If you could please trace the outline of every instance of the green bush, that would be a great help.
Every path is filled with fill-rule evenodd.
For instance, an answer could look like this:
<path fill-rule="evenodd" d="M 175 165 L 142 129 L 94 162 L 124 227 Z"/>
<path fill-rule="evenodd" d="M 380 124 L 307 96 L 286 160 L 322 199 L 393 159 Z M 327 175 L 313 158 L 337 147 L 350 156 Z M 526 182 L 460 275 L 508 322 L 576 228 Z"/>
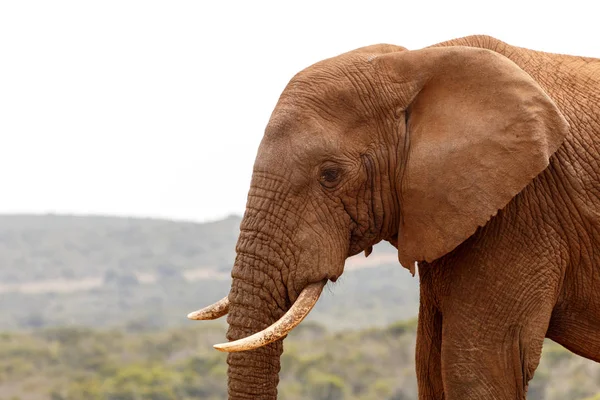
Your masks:
<path fill-rule="evenodd" d="M 197 399 L 214 400 L 226 398 L 227 368 L 226 355 L 212 350 L 211 345 L 224 337 L 224 326 L 206 323 L 201 330 L 195 325 L 191 328 L 143 333 L 137 332 L 102 331 L 74 328 L 48 329 L 33 333 L 0 334 L 0 394 L 10 388 L 11 394 L 32 400 L 193 400 Z M 414 369 L 414 321 L 392 325 L 387 328 L 334 334 L 315 337 L 313 327 L 286 340 L 280 376 L 280 398 L 284 400 L 368 400 L 373 399 L 396 400 L 416 400 L 416 381 Z M 555 344 L 548 342 L 540 365 L 530 386 L 528 400 L 599 400 L 600 384 L 600 365 L 572 355 Z"/>

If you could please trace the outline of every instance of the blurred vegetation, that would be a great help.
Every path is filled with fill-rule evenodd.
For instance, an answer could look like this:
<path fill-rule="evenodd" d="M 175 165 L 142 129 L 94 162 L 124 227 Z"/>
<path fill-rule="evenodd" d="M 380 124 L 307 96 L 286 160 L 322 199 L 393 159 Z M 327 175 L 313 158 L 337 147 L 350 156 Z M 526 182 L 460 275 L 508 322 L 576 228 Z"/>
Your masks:
<path fill-rule="evenodd" d="M 109 328 L 114 327 L 129 330 L 161 329 L 185 325 L 187 313 L 222 298 L 229 292 L 230 272 L 235 256 L 235 244 L 239 231 L 240 218 L 235 216 L 219 221 L 203 224 L 145 219 L 102 217 L 0 215 L 0 330 L 13 330 L 62 326 L 87 326 Z M 395 262 L 374 268 L 346 272 L 336 284 L 330 284 L 310 319 L 327 325 L 329 330 L 386 325 L 398 319 L 409 318 L 416 315 L 418 299 L 418 281 Z M 382 244 L 375 247 L 374 255 L 396 251 L 389 244 Z"/>
<path fill-rule="evenodd" d="M 0 216 L 0 400 L 155 400 L 226 399 L 226 356 L 212 349 L 212 344 L 224 341 L 224 319 L 208 323 L 187 321 L 185 314 L 218 299 L 228 293 L 240 218 L 235 216 L 207 224 L 126 218 L 47 216 Z M 347 270 L 337 283 L 328 285 L 313 312 L 286 340 L 279 387 L 281 399 L 365 400 L 370 399 L 399 400 L 417 399 L 414 361 L 415 317 L 418 307 L 418 281 L 394 261 L 365 269 Z M 558 345 L 547 340 L 540 366 L 530 386 L 528 400 L 600 400 L 600 365 L 573 355 Z M 386 244 L 376 246 L 374 254 L 394 254 L 395 250 Z"/>
<path fill-rule="evenodd" d="M 102 286 L 90 290 L 67 293 L 40 293 L 0 292 L 0 330 L 13 330 L 62 326 L 116 327 L 131 330 L 163 329 L 167 327 L 185 326 L 190 322 L 184 317 L 189 312 L 214 302 L 227 294 L 230 287 L 230 280 L 206 280 L 188 281 L 176 279 L 163 279 L 151 284 L 132 283 L 124 270 L 118 277 L 109 277 Z M 418 280 L 397 264 L 383 264 L 375 268 L 348 271 L 334 284 L 328 284 L 314 311 L 308 316 L 309 320 L 322 323 L 332 330 L 354 329 L 375 326 L 384 326 L 400 318 L 409 318 L 416 315 L 418 308 Z"/>
<path fill-rule="evenodd" d="M 154 332 L 127 333 L 117 330 L 95 330 L 84 328 L 55 328 L 26 333 L 0 333 L 0 399 L 13 400 L 159 400 L 226 399 L 226 355 L 213 350 L 211 345 L 224 339 L 224 328 L 218 324 L 204 322 L 193 327 Z M 326 328 L 316 323 L 303 323 L 286 339 L 279 384 L 280 398 L 288 400 L 365 400 L 369 399 L 402 400 L 416 399 L 416 382 L 414 366 L 415 319 L 393 324 L 385 328 L 328 334 Z M 545 346 L 541 364 L 530 386 L 529 400 L 598 400 L 600 396 L 600 366 L 576 356 L 549 340 Z"/>

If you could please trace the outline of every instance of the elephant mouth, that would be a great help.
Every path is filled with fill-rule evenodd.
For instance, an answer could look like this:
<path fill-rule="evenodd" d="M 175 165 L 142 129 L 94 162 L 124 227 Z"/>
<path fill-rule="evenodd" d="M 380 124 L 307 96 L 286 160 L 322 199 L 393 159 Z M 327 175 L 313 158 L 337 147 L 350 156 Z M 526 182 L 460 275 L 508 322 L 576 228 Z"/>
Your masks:
<path fill-rule="evenodd" d="M 223 352 L 237 352 L 256 349 L 278 340 L 284 337 L 299 324 L 310 312 L 318 300 L 327 281 L 323 280 L 308 285 L 304 288 L 294 303 L 286 313 L 277 321 L 265 329 L 247 337 L 237 340 L 224 343 L 216 344 L 212 347 Z M 227 296 L 219 301 L 211 305 L 187 315 L 189 319 L 198 320 L 209 320 L 218 318 L 227 314 L 229 309 L 229 301 Z"/>

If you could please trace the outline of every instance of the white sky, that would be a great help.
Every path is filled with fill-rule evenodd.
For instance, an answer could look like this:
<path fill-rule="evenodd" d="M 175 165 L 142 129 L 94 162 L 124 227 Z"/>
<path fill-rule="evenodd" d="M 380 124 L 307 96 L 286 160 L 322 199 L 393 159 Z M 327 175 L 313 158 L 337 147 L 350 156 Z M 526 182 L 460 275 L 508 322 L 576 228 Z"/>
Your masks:
<path fill-rule="evenodd" d="M 0 2 L 0 213 L 33 212 L 134 215 L 210 221 L 244 209 L 254 157 L 266 123 L 281 91 L 294 73 L 317 61 L 364 45 L 387 42 L 414 49 L 457 37 L 480 33 L 492 35 L 511 44 L 547 51 L 600 57 L 600 29 L 598 7 L 591 1 L 538 1 L 389 1 L 337 2 L 327 1 L 269 2 L 257 1 L 81 1 L 37 1 L 16 0 Z"/>

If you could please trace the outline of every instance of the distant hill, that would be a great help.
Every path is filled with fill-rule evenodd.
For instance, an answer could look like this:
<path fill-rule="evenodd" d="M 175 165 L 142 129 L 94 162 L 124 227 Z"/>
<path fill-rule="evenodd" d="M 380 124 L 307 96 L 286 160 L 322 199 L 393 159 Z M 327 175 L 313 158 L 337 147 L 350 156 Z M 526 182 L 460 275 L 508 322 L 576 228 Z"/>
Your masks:
<path fill-rule="evenodd" d="M 103 327 L 124 327 L 128 329 L 155 329 L 192 323 L 184 318 L 188 312 L 217 300 L 227 294 L 230 284 L 230 272 L 235 256 L 235 245 L 239 231 L 240 217 L 232 216 L 223 220 L 203 224 L 149 219 L 87 216 L 33 215 L 0 215 L 0 330 L 72 325 Z M 347 264 L 345 273 L 337 284 L 329 285 L 311 318 L 333 329 L 355 328 L 386 325 L 396 320 L 417 315 L 418 283 L 396 261 L 395 248 L 381 243 L 367 260 L 361 255 L 352 258 Z"/>
<path fill-rule="evenodd" d="M 0 215 L 0 283 L 6 284 L 55 279 L 77 279 L 102 276 L 111 272 L 153 273 L 164 274 L 209 266 L 218 270 L 229 271 L 234 258 L 234 247 L 239 231 L 240 217 L 232 216 L 220 221 L 200 224 L 196 223 L 149 219 L 89 216 L 27 215 Z"/>

